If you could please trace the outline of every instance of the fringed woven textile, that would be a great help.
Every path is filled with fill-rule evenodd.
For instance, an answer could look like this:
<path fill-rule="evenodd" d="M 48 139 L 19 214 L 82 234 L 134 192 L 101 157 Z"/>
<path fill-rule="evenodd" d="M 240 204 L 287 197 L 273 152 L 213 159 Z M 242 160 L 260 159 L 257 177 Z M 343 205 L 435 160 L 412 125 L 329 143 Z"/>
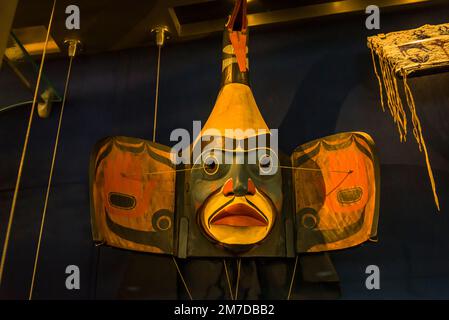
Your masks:
<path fill-rule="evenodd" d="M 435 202 L 439 211 L 439 202 L 432 170 L 424 138 L 413 95 L 407 79 L 411 75 L 422 73 L 434 73 L 443 69 L 449 68 L 449 23 L 437 25 L 425 25 L 416 29 L 380 34 L 368 38 L 368 46 L 371 50 L 375 74 L 379 82 L 382 109 L 385 111 L 384 99 L 397 126 L 401 141 L 406 141 L 408 116 L 405 110 L 405 105 L 409 110 L 413 128 L 413 134 L 418 144 L 420 151 L 424 152 L 427 167 Z M 401 81 L 403 86 L 403 90 L 399 90 Z M 379 74 L 377 62 L 380 68 Z"/>

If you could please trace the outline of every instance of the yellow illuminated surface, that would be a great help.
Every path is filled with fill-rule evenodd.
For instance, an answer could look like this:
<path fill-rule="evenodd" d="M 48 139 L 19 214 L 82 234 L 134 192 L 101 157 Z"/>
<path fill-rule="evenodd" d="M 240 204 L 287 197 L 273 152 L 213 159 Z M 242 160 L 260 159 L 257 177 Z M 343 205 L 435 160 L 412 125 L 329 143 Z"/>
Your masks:
<path fill-rule="evenodd" d="M 45 26 L 33 26 L 35 27 L 30 27 L 15 29 L 13 31 L 17 38 L 23 46 L 30 56 L 41 55 L 44 48 L 47 30 Z M 22 59 L 24 55 L 22 51 L 18 45 L 14 43 L 10 43 L 5 51 L 5 55 L 8 59 L 12 61 Z M 56 53 L 60 52 L 59 47 L 55 41 L 50 34 L 49 40 L 47 46 L 47 53 Z"/>

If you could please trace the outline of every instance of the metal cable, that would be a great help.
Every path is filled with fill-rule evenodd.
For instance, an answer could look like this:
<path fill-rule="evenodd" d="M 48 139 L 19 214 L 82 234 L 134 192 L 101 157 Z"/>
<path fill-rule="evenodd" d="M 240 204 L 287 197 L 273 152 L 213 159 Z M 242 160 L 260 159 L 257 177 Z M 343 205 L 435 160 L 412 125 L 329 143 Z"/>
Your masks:
<path fill-rule="evenodd" d="M 31 100 L 29 101 L 25 101 L 17 103 L 3 107 L 0 107 L 0 113 L 17 107 L 29 104 L 31 104 L 34 102 Z"/>
<path fill-rule="evenodd" d="M 241 260 L 239 257 L 237 260 L 237 276 L 236 287 L 235 291 L 234 300 L 237 300 L 238 298 L 238 293 L 240 277 L 241 261 Z"/>
<path fill-rule="evenodd" d="M 28 145 L 32 123 L 36 104 L 39 91 L 40 84 L 47 48 L 49 37 L 54 15 L 56 3 L 57 0 L 54 0 L 50 18 L 48 26 L 47 31 L 45 42 L 38 74 L 34 95 L 32 107 L 30 113 L 28 124 L 23 147 L 18 171 L 12 203 L 10 211 L 8 223 L 4 242 L 3 246 L 2 255 L 0 263 L 0 285 L 1 285 L 3 277 L 6 258 L 9 242 L 14 215 L 17 202 L 18 193 L 20 185 L 26 153 Z"/>
<path fill-rule="evenodd" d="M 173 255 L 172 257 L 173 261 L 176 267 L 178 273 L 182 281 L 187 293 L 188 293 L 190 300 L 193 300 L 191 293 L 183 276 L 180 270 L 175 257 Z"/>
<path fill-rule="evenodd" d="M 296 274 L 297 267 L 298 261 L 298 256 L 296 256 L 294 267 L 291 280 L 290 283 L 289 289 L 287 297 L 287 300 L 290 300 L 292 289 L 294 281 Z"/>
<path fill-rule="evenodd" d="M 225 272 L 226 278 L 228 285 L 231 298 L 231 300 L 234 300 L 234 297 L 231 283 L 227 266 L 226 261 L 224 258 L 223 261 Z"/>
<path fill-rule="evenodd" d="M 67 74 L 65 83 L 63 99 L 60 112 L 57 130 L 53 152 L 50 170 L 47 186 L 45 200 L 41 218 L 41 222 L 35 257 L 32 277 L 30 289 L 29 294 L 29 300 L 33 299 L 32 298 L 34 289 L 36 274 L 38 263 L 43 232 L 48 205 L 49 196 L 51 188 L 52 179 L 54 170 L 56 157 L 58 148 L 64 110 L 70 78 L 72 65 L 74 56 L 70 56 L 70 60 Z"/>
<path fill-rule="evenodd" d="M 156 84 L 155 100 L 154 115 L 153 134 L 153 140 L 151 141 L 155 142 L 156 140 L 156 130 L 157 122 L 158 102 L 159 87 L 160 71 L 160 64 L 161 50 L 161 46 L 158 46 L 158 56 L 157 65 Z"/>

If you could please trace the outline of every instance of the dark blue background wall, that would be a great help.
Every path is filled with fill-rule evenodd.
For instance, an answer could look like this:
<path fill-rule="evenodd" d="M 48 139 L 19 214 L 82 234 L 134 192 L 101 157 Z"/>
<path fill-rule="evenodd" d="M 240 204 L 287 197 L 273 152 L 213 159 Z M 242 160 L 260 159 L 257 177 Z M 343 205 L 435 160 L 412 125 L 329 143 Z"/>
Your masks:
<path fill-rule="evenodd" d="M 261 111 L 270 127 L 280 129 L 280 145 L 287 154 L 295 147 L 310 140 L 341 131 L 357 130 L 369 133 L 376 141 L 381 161 L 381 204 L 378 243 L 367 243 L 362 246 L 330 254 L 340 276 L 344 298 L 449 298 L 449 130 L 449 74 L 434 75 L 411 80 L 429 149 L 440 197 L 442 211 L 438 214 L 435 208 L 423 158 L 410 134 L 406 144 L 400 144 L 397 132 L 388 112 L 383 113 L 380 106 L 377 82 L 373 74 L 370 54 L 366 46 L 366 36 L 377 33 L 364 29 L 365 14 L 348 17 L 252 31 L 250 38 L 250 63 L 252 88 Z M 42 247 L 35 298 L 88 298 L 95 294 L 99 297 L 118 297 L 118 288 L 125 279 L 127 265 L 138 261 L 136 254 L 110 248 L 101 248 L 99 260 L 91 239 L 88 187 L 88 166 L 90 151 L 97 140 L 110 135 L 123 135 L 151 139 L 155 80 L 155 48 L 144 48 L 91 56 L 81 56 L 75 61 L 65 114 Z M 193 120 L 206 121 L 219 89 L 221 37 L 217 35 L 205 39 L 166 46 L 163 50 L 160 89 L 160 106 L 157 140 L 169 145 L 169 134 L 173 128 L 191 128 Z M 34 121 L 12 233 L 3 286 L 0 290 L 0 297 L 26 299 L 32 272 L 33 261 L 57 121 L 59 106 L 55 106 L 51 119 Z M 4 237 L 30 107 L 25 106 L 0 114 L 0 240 Z M 381 32 L 413 28 L 427 23 L 434 24 L 448 22 L 449 6 L 442 6 L 438 10 L 421 9 L 396 13 L 382 13 Z M 20 83 L 4 67 L 0 75 L 0 95 L 3 101 L 15 102 L 30 99 L 29 94 L 20 87 Z M 49 60 L 45 67 L 48 76 L 61 92 L 68 60 Z M 65 267 L 70 264 L 79 265 L 81 272 L 81 291 L 65 290 Z M 371 264 L 379 265 L 381 273 L 381 290 L 368 291 L 365 287 L 365 267 Z M 158 277 L 169 279 L 174 273 L 173 265 L 154 259 L 142 263 L 142 272 L 149 272 L 154 265 Z M 165 292 L 162 286 L 155 289 L 163 297 L 173 297 L 172 292 Z M 102 286 L 95 288 L 95 277 Z"/>

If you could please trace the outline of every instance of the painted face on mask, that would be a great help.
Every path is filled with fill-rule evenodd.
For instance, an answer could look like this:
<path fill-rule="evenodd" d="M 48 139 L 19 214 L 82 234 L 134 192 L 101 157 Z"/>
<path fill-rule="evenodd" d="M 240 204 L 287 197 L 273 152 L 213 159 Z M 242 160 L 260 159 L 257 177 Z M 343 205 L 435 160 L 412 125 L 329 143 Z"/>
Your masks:
<path fill-rule="evenodd" d="M 195 163 L 191 172 L 190 184 L 192 189 L 193 204 L 197 219 L 205 235 L 212 240 L 227 247 L 238 246 L 250 246 L 261 242 L 268 236 L 280 212 L 282 205 L 282 181 L 281 170 L 277 170 L 278 162 L 276 154 L 267 148 L 262 148 L 250 150 L 228 150 L 221 148 L 210 148 L 202 154 Z"/>
<path fill-rule="evenodd" d="M 282 171 L 279 167 L 277 129 L 269 129 L 257 105 L 250 87 L 247 43 L 248 37 L 244 13 L 235 12 L 229 20 L 223 38 L 221 87 L 215 103 L 204 126 L 193 127 L 194 140 L 184 140 L 172 148 L 157 143 L 129 137 L 112 137 L 98 142 L 90 165 L 93 238 L 98 242 L 125 249 L 172 255 L 179 258 L 200 257 L 293 257 L 298 253 L 337 250 L 357 245 L 377 236 L 379 193 L 379 164 L 371 137 L 367 133 L 355 132 L 341 133 L 315 140 L 299 146 L 290 156 L 282 155 Z M 182 154 L 182 164 L 172 161 Z M 235 17 L 240 17 L 244 20 L 234 26 Z M 174 130 L 170 138 L 179 136 Z"/>

